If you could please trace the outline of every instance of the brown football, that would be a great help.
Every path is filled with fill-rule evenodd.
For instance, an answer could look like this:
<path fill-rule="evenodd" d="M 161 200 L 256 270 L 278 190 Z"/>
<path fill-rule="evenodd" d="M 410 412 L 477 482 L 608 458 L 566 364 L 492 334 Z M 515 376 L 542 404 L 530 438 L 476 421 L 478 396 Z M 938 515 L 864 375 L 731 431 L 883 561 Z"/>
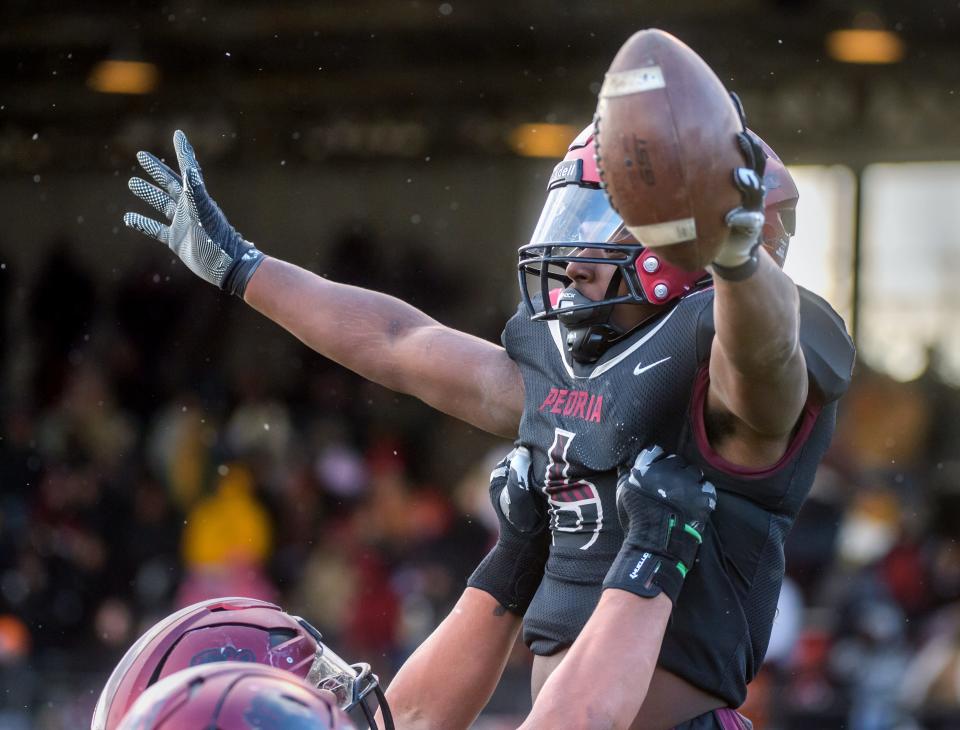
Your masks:
<path fill-rule="evenodd" d="M 622 45 L 608 70 L 600 92 L 595 121 L 598 168 L 610 200 L 633 235 L 646 246 L 657 247 L 662 258 L 691 272 L 710 264 L 729 233 L 723 216 L 740 203 L 740 195 L 734 183 L 733 168 L 745 165 L 735 137 L 742 128 L 739 114 L 725 87 L 708 65 L 690 48 L 675 37 L 656 28 L 637 32 Z"/>

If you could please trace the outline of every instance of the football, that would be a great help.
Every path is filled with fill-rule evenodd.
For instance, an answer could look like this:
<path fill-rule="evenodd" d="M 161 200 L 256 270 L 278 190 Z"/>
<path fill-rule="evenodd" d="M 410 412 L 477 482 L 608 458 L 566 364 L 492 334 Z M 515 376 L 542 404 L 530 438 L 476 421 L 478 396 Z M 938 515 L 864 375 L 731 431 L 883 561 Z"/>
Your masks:
<path fill-rule="evenodd" d="M 713 260 L 729 234 L 723 216 L 740 203 L 740 194 L 734 183 L 734 168 L 745 165 L 735 137 L 743 128 L 737 108 L 720 79 L 694 51 L 670 33 L 650 28 L 633 34 L 618 51 L 602 83 L 595 119 L 598 168 L 611 203 L 630 231 L 643 245 L 653 248 L 667 261 L 691 271 L 703 268 Z"/>

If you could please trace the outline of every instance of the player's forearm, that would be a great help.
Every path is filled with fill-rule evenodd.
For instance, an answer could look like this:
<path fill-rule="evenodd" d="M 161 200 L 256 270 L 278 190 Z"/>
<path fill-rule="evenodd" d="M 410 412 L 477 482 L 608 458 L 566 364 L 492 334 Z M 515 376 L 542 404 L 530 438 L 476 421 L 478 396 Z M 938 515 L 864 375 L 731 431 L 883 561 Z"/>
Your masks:
<path fill-rule="evenodd" d="M 398 730 L 455 730 L 468 727 L 487 703 L 497 684 L 513 646 L 521 624 L 520 617 L 504 610 L 494 598 L 483 591 L 467 588 L 452 611 L 405 663 L 388 687 L 386 694 Z"/>
<path fill-rule="evenodd" d="M 606 589 L 593 614 L 559 666 L 546 682 L 521 730 L 536 730 L 561 727 L 594 728 L 629 728 L 644 701 L 659 655 L 663 636 L 672 608 L 671 600 L 662 594 L 652 598 L 644 598 L 623 590 Z M 569 703 L 572 695 L 581 698 L 577 703 Z"/>
<path fill-rule="evenodd" d="M 730 364 L 743 374 L 764 377 L 793 358 L 799 346 L 799 295 L 795 284 L 773 261 L 762 247 L 758 250 L 759 264 L 757 271 L 744 281 L 729 281 L 715 276 L 714 320 L 717 341 Z"/>
<path fill-rule="evenodd" d="M 393 344 L 413 329 L 436 324 L 435 320 L 411 306 L 389 295 L 331 281 L 292 264 L 268 257 L 249 281 L 244 298 L 252 307 L 286 329 L 311 348 L 368 379 L 395 390 L 402 390 L 403 373 L 398 371 L 390 356 Z"/>
<path fill-rule="evenodd" d="M 518 367 L 501 346 L 444 326 L 405 302 L 381 293 L 329 281 L 298 267 L 275 259 L 266 259 L 249 281 L 244 300 L 316 351 L 368 379 L 390 389 L 417 397 L 432 407 L 490 433 L 510 438 L 516 435 L 524 399 L 523 383 Z"/>

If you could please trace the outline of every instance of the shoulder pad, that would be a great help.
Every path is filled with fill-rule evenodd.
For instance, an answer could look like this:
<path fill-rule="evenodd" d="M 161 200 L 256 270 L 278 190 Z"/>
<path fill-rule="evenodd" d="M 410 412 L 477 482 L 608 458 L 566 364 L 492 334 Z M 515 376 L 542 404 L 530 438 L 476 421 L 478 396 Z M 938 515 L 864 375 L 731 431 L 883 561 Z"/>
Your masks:
<path fill-rule="evenodd" d="M 838 400 L 848 388 L 854 362 L 855 348 L 842 319 L 827 302 L 815 294 L 798 286 L 800 297 L 800 338 L 810 379 L 824 399 L 824 404 Z M 698 362 L 708 362 L 715 331 L 712 305 L 703 309 L 698 316 L 696 342 Z"/>
<path fill-rule="evenodd" d="M 842 319 L 825 300 L 810 291 L 798 286 L 800 297 L 800 340 L 811 381 L 816 387 L 827 403 L 837 400 L 845 393 L 850 383 L 855 357 L 855 347 Z"/>
<path fill-rule="evenodd" d="M 523 318 L 529 319 L 529 315 L 525 303 L 521 300 L 518 304 L 516 312 L 511 316 L 505 324 L 501 334 L 500 341 L 502 346 L 509 351 L 510 349 L 508 342 L 510 334 L 509 331 L 511 327 L 518 319 L 522 321 Z"/>

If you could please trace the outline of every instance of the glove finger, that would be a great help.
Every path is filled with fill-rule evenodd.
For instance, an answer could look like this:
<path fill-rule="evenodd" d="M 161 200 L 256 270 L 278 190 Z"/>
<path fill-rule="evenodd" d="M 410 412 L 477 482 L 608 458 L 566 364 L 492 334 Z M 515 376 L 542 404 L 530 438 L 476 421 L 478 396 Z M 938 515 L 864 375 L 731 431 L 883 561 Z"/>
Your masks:
<path fill-rule="evenodd" d="M 198 168 L 192 167 L 186 169 L 184 176 L 186 197 L 193 215 L 208 232 L 212 236 L 218 230 L 220 221 L 217 215 L 218 209 L 207 192 Z"/>
<path fill-rule="evenodd" d="M 531 463 L 531 455 L 527 448 L 521 446 L 512 451 L 510 462 L 511 482 L 515 482 L 518 487 L 526 491 L 529 487 L 529 475 Z"/>
<path fill-rule="evenodd" d="M 647 471 L 653 463 L 663 456 L 665 450 L 657 444 L 650 448 L 642 450 L 637 456 L 634 463 L 634 469 L 638 470 L 641 477 L 645 475 Z"/>
<path fill-rule="evenodd" d="M 764 223 L 765 217 L 762 211 L 744 209 L 745 208 L 736 208 L 726 213 L 725 222 L 729 228 L 751 233 L 758 232 L 762 229 Z"/>
<path fill-rule="evenodd" d="M 137 155 L 137 160 L 146 173 L 164 190 L 174 199 L 178 198 L 182 191 L 181 177 L 157 157 L 146 151 L 139 151 Z"/>
<path fill-rule="evenodd" d="M 499 503 L 500 509 L 506 519 L 512 523 L 510 512 L 510 507 L 511 501 L 508 489 L 504 489 L 500 492 L 499 499 Z"/>
<path fill-rule="evenodd" d="M 708 507 L 712 512 L 716 506 L 717 495 L 715 487 L 712 482 L 704 481 L 701 486 L 702 493 L 708 497 Z"/>
<path fill-rule="evenodd" d="M 495 481 L 506 479 L 509 473 L 510 466 L 509 455 L 496 464 L 490 475 L 491 487 Z"/>
<path fill-rule="evenodd" d="M 169 238 L 169 228 L 161 223 L 152 219 L 136 213 L 127 212 L 123 217 L 125 225 L 167 245 Z"/>
<path fill-rule="evenodd" d="M 140 178 L 135 177 L 128 180 L 128 186 L 133 194 L 151 206 L 166 217 L 167 219 L 172 221 L 174 216 L 176 205 L 173 199 L 166 193 L 159 188 L 151 184 Z"/>
<path fill-rule="evenodd" d="M 182 176 L 186 179 L 188 169 L 196 169 L 199 174 L 200 165 L 196 158 L 195 151 L 184 133 L 180 130 L 176 130 L 173 138 L 175 150 Z"/>

